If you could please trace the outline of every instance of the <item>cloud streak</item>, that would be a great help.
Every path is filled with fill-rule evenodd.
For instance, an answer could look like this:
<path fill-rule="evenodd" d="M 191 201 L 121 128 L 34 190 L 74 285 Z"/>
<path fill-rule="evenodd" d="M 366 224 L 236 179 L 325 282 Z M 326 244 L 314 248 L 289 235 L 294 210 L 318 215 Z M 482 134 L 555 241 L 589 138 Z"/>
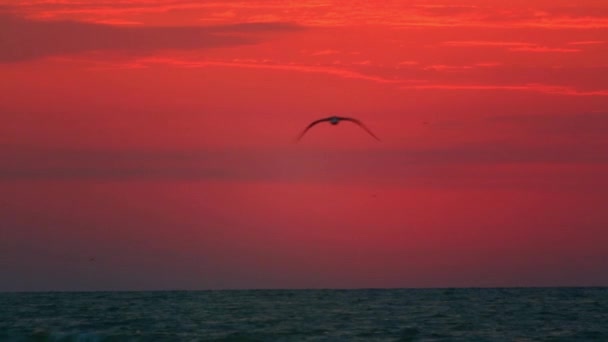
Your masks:
<path fill-rule="evenodd" d="M 445 46 L 458 47 L 495 47 L 504 48 L 509 51 L 532 52 L 563 52 L 567 53 L 576 52 L 581 52 L 581 49 L 569 47 L 568 48 L 560 47 L 548 47 L 533 43 L 512 41 L 449 41 L 441 43 Z"/>
<path fill-rule="evenodd" d="M 526 91 L 557 95 L 580 96 L 608 96 L 608 89 L 592 90 L 579 90 L 575 88 L 567 86 L 552 85 L 535 83 L 512 85 L 490 84 L 423 84 L 402 86 L 402 88 L 407 89 L 434 90 L 476 90 L 499 91 Z"/>
<path fill-rule="evenodd" d="M 421 80 L 407 80 L 393 79 L 371 75 L 348 69 L 326 66 L 291 63 L 276 63 L 269 61 L 260 61 L 252 59 L 234 59 L 231 61 L 207 60 L 187 60 L 171 58 L 156 57 L 140 58 L 139 60 L 128 64 L 137 67 L 143 67 L 157 64 L 188 68 L 221 67 L 243 68 L 250 69 L 262 69 L 291 71 L 307 73 L 316 73 L 329 75 L 349 79 L 355 79 L 385 84 L 407 84 L 411 83 L 422 82 Z"/>
<path fill-rule="evenodd" d="M 338 26 L 362 23 L 398 27 L 427 27 L 431 28 L 474 27 L 517 29 L 526 28 L 551 29 L 570 29 L 579 30 L 608 28 L 608 19 L 605 8 L 601 6 L 587 6 L 581 5 L 579 9 L 568 7 L 561 9 L 552 4 L 533 2 L 524 6 L 517 3 L 491 3 L 475 5 L 461 5 L 419 2 L 386 1 L 379 5 L 375 3 L 358 3 L 352 7 L 339 0 L 328 0 L 293 2 L 286 3 L 280 0 L 248 1 L 210 1 L 198 2 L 187 0 L 159 1 L 150 0 L 105 2 L 106 1 L 20 1 L 10 6 L 15 12 L 38 18 L 55 18 L 88 17 L 92 20 L 107 19 L 117 19 L 145 14 L 180 12 L 194 12 L 200 14 L 200 18 L 218 20 L 217 13 L 236 13 L 223 18 L 225 22 L 250 20 L 256 18 L 282 18 L 307 25 Z"/>
<path fill-rule="evenodd" d="M 98 64 L 100 68 L 108 69 L 115 68 L 144 68 L 156 65 L 168 65 L 183 68 L 200 68 L 219 67 L 253 69 L 322 74 L 340 78 L 358 80 L 382 84 L 398 85 L 401 89 L 430 90 L 490 91 L 518 91 L 533 92 L 554 95 L 577 96 L 608 96 L 608 89 L 601 89 L 581 90 L 574 86 L 539 83 L 504 84 L 496 83 L 460 83 L 456 81 L 451 82 L 429 79 L 422 77 L 418 78 L 402 77 L 389 77 L 368 73 L 344 66 L 313 65 L 300 63 L 288 63 L 269 60 L 244 59 L 220 60 L 190 59 L 167 57 L 145 57 L 126 62 L 92 62 Z M 492 63 L 480 63 L 472 65 L 462 65 L 456 66 L 444 65 L 414 66 L 425 71 L 440 72 L 453 71 L 464 72 L 477 68 L 486 68 L 502 66 L 499 62 Z M 352 63 L 355 67 L 368 66 L 368 64 L 358 65 Z"/>

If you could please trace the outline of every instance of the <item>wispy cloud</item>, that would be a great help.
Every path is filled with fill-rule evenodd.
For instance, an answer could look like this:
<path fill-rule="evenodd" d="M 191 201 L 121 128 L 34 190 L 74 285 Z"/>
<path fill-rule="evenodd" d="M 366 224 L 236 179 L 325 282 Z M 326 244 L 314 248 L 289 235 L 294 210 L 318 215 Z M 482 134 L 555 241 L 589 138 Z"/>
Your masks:
<path fill-rule="evenodd" d="M 481 46 L 496 47 L 517 47 L 535 45 L 535 44 L 525 42 L 515 41 L 498 41 L 476 40 L 466 40 L 462 41 L 447 41 L 440 43 L 445 46 L 464 47 L 477 47 Z"/>
<path fill-rule="evenodd" d="M 111 2 L 103 1 L 77 1 L 67 0 L 63 1 L 43 0 L 29 0 L 10 3 L 7 7 L 13 12 L 23 14 L 31 18 L 45 19 L 83 17 L 93 20 L 106 17 L 120 17 L 147 14 L 178 12 L 189 12 L 204 13 L 214 18 L 224 17 L 228 19 L 233 18 L 239 21 L 243 20 L 242 16 L 233 16 L 229 13 L 241 10 L 256 10 L 268 14 L 269 11 L 285 9 L 286 5 L 279 1 L 264 1 L 260 2 L 240 1 L 222 1 L 160 0 L 120 0 Z M 307 1 L 298 3 L 290 3 L 288 7 L 294 10 L 307 10 L 327 6 L 324 1 Z M 208 19 L 206 16 L 203 20 Z"/>
<path fill-rule="evenodd" d="M 474 90 L 503 91 L 525 91 L 534 92 L 557 95 L 580 96 L 608 96 L 608 89 L 592 90 L 580 90 L 573 87 L 556 85 L 552 85 L 535 83 L 510 85 L 498 84 L 436 84 L 431 83 L 427 84 L 414 84 L 401 86 L 405 89 L 440 90 Z"/>
<path fill-rule="evenodd" d="M 323 50 L 320 50 L 312 52 L 310 55 L 315 56 L 329 55 L 338 54 L 340 53 L 340 51 L 331 49 L 327 49 Z"/>
<path fill-rule="evenodd" d="M 568 42 L 569 45 L 598 45 L 606 43 L 605 41 L 599 40 L 589 40 L 585 41 L 578 41 Z"/>
<path fill-rule="evenodd" d="M 170 58 L 155 57 L 141 58 L 130 64 L 140 66 L 162 64 L 188 68 L 219 67 L 280 70 L 308 73 L 315 73 L 331 75 L 343 78 L 364 80 L 377 83 L 396 84 L 406 84 L 414 82 L 421 82 L 421 80 L 410 80 L 394 79 L 371 75 L 352 70 L 337 67 L 290 63 L 276 63 L 269 60 L 263 61 L 252 59 L 235 59 L 231 61 L 207 60 L 187 60 Z"/>
<path fill-rule="evenodd" d="M 551 52 L 557 52 L 568 53 L 579 52 L 583 51 L 581 49 L 569 48 L 560 48 L 540 46 L 523 46 L 521 47 L 514 47 L 507 49 L 510 51 L 534 52 L 542 53 Z"/>
<path fill-rule="evenodd" d="M 497 67 L 503 65 L 503 63 L 499 62 L 478 62 L 480 63 L 475 63 L 475 66 L 482 67 Z"/>
<path fill-rule="evenodd" d="M 418 65 L 419 63 L 418 61 L 408 60 L 403 60 L 405 61 L 401 61 L 396 65 L 401 66 L 409 66 Z"/>
<path fill-rule="evenodd" d="M 259 41 L 258 35 L 267 32 L 283 32 L 301 29 L 298 25 L 286 23 L 247 23 L 201 27 L 163 27 L 117 26 L 69 21 L 33 21 L 6 14 L 0 14 L 0 50 L 0 62 L 13 62 L 55 55 L 71 54 L 99 50 L 118 50 L 145 53 L 166 49 L 183 49 L 187 50 L 249 44 L 253 44 Z"/>
<path fill-rule="evenodd" d="M 117 19 L 99 19 L 95 20 L 90 21 L 98 24 L 111 25 L 143 25 L 143 23 L 141 22 L 129 20 Z"/>
<path fill-rule="evenodd" d="M 211 60 L 196 58 L 183 58 L 170 56 L 154 57 L 133 58 L 127 61 L 90 61 L 95 69 L 132 68 L 146 68 L 158 65 L 168 65 L 181 68 L 200 68 L 219 67 L 286 71 L 290 72 L 322 74 L 339 78 L 359 80 L 381 84 L 389 84 L 397 86 L 402 89 L 435 90 L 484 91 L 519 91 L 568 96 L 608 96 L 608 89 L 580 89 L 576 87 L 561 84 L 537 83 L 506 84 L 494 83 L 479 83 L 475 84 L 456 81 L 449 82 L 421 77 L 417 78 L 399 76 L 389 77 L 377 74 L 365 72 L 361 68 L 369 68 L 370 64 L 343 63 L 322 65 L 315 65 L 291 62 L 281 62 L 269 59 L 237 58 L 230 60 Z M 486 69 L 501 66 L 498 62 L 482 63 L 467 65 L 440 65 L 420 66 L 411 62 L 412 67 L 429 70 L 440 71 L 460 71 L 464 72 L 478 68 Z"/>
<path fill-rule="evenodd" d="M 582 50 L 577 48 L 551 47 L 543 46 L 538 44 L 525 42 L 513 41 L 479 41 L 471 40 L 469 41 L 446 41 L 441 44 L 445 46 L 458 47 L 495 47 L 504 48 L 509 51 L 532 52 L 563 52 L 567 53 L 576 52 L 581 52 Z"/>
<path fill-rule="evenodd" d="M 593 29 L 608 28 L 608 17 L 592 16 L 577 17 L 563 16 L 561 17 L 550 17 L 539 20 L 529 20 L 518 22 L 514 22 L 511 26 L 518 27 L 531 27 L 551 29 Z"/>
<path fill-rule="evenodd" d="M 602 6 L 580 6 L 582 10 L 570 7 L 565 10 L 543 3 L 534 2 L 524 5 L 517 3 L 481 3 L 474 5 L 464 4 L 388 1 L 380 3 L 348 3 L 338 0 L 330 0 L 287 2 L 281 0 L 247 1 L 200 1 L 182 0 L 162 1 L 152 0 L 130 1 L 115 1 L 111 3 L 104 1 L 38 1 L 30 0 L 12 2 L 9 7 L 18 13 L 37 18 L 89 18 L 86 20 L 115 19 L 128 19 L 145 14 L 180 12 L 198 13 L 200 19 L 215 21 L 225 19 L 227 23 L 251 20 L 257 18 L 274 18 L 271 20 L 286 20 L 306 25 L 337 26 L 356 24 L 368 24 L 398 27 L 431 27 L 435 28 L 464 27 L 477 27 L 515 29 L 526 28 L 553 29 L 572 29 L 576 30 L 608 28 L 608 18 L 605 11 L 593 10 Z M 223 18 L 221 13 L 230 13 Z"/>
<path fill-rule="evenodd" d="M 436 64 L 434 65 L 430 65 L 426 66 L 423 68 L 424 70 L 441 71 L 461 71 L 471 69 L 473 68 L 473 66 L 467 65 L 450 65 L 440 64 Z"/>

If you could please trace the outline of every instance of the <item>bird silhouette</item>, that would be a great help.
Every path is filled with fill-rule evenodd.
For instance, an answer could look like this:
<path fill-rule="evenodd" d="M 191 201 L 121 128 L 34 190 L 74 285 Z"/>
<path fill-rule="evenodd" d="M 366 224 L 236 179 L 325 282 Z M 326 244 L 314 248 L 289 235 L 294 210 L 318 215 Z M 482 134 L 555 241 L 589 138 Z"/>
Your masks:
<path fill-rule="evenodd" d="M 381 140 L 368 128 L 360 121 L 357 119 L 347 117 L 333 116 L 328 117 L 320 119 L 314 121 L 307 126 L 300 134 L 295 141 L 300 141 L 307 131 L 317 124 L 324 122 L 328 122 L 333 125 L 337 125 L 341 121 L 348 121 L 352 122 L 356 124 L 362 128 L 367 132 L 374 138 L 379 141 Z"/>

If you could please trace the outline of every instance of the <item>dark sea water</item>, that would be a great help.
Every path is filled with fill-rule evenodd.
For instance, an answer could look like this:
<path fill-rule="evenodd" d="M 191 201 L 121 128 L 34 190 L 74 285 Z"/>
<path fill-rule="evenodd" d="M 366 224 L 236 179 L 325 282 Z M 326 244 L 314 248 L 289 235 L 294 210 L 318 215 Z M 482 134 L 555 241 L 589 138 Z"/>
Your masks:
<path fill-rule="evenodd" d="M 608 341 L 608 288 L 510 288 L 502 289 L 297 290 L 279 290 L 134 292 L 42 293 L 0 293 L 0 341 Z"/>

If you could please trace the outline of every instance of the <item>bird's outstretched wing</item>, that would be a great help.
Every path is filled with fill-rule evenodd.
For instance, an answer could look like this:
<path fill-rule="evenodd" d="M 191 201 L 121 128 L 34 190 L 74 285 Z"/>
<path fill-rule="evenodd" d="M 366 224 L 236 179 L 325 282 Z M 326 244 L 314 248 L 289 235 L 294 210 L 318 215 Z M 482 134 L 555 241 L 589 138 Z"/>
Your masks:
<path fill-rule="evenodd" d="M 331 118 L 329 117 L 327 118 L 325 118 L 314 121 L 307 126 L 300 134 L 296 139 L 296 142 L 300 140 L 305 134 L 308 130 L 317 124 L 326 121 L 330 121 Z"/>
<path fill-rule="evenodd" d="M 373 137 L 377 140 L 380 141 L 380 139 L 366 126 L 360 121 L 356 119 L 347 117 L 339 117 L 340 120 L 349 121 L 354 123 L 358 125 L 371 135 Z"/>

